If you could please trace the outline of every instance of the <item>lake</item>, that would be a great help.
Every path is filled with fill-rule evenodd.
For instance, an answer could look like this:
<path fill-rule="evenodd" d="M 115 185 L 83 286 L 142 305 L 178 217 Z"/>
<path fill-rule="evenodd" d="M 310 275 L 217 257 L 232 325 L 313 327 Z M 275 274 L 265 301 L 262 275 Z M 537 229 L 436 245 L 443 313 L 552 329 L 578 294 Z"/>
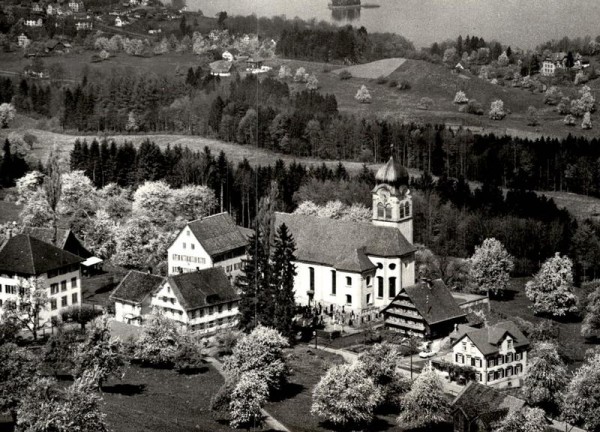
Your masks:
<path fill-rule="evenodd" d="M 432 42 L 455 38 L 461 33 L 464 38 L 467 34 L 479 36 L 489 41 L 495 39 L 513 47 L 532 48 L 546 40 L 589 35 L 594 37 L 600 34 L 600 1 L 596 0 L 398 0 L 363 0 L 363 4 L 379 4 L 380 8 L 343 11 L 332 11 L 327 6 L 328 0 L 187 0 L 188 10 L 201 10 L 205 16 L 213 16 L 220 11 L 225 11 L 230 15 L 251 15 L 264 16 L 285 15 L 289 18 L 298 17 L 305 19 L 325 20 L 337 24 L 351 24 L 355 26 L 363 26 L 370 32 L 394 32 L 406 37 L 418 47 L 429 46 Z"/>

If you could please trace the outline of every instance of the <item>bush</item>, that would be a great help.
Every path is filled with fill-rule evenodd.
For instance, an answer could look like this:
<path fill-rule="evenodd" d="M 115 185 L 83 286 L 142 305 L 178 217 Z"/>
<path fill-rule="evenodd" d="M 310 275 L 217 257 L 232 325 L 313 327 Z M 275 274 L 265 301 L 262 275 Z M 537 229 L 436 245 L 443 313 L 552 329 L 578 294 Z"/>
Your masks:
<path fill-rule="evenodd" d="M 401 80 L 397 87 L 400 90 L 407 90 L 411 89 L 411 85 L 409 81 L 405 80 Z"/>
<path fill-rule="evenodd" d="M 390 80 L 388 84 L 388 85 L 390 88 L 394 88 L 398 87 L 398 81 L 396 80 Z"/>
<path fill-rule="evenodd" d="M 574 116 L 570 114 L 569 114 L 567 115 L 566 115 L 563 121 L 565 125 L 570 126 L 574 126 L 576 122 Z"/>
<path fill-rule="evenodd" d="M 462 91 L 458 91 L 455 96 L 453 103 L 456 104 L 465 104 L 469 102 L 469 100 L 466 96 L 466 94 Z"/>
<path fill-rule="evenodd" d="M 477 101 L 475 99 L 471 99 L 467 104 L 462 106 L 459 108 L 459 112 L 460 112 L 477 115 L 483 115 L 484 111 L 482 105 Z"/>
<path fill-rule="evenodd" d="M 380 76 L 376 78 L 376 83 L 382 85 L 388 82 L 388 80 L 387 78 L 383 76 Z"/>
<path fill-rule="evenodd" d="M 352 78 L 352 74 L 348 71 L 346 70 L 344 70 L 339 73 L 339 79 L 342 80 L 347 80 Z"/>
<path fill-rule="evenodd" d="M 504 109 L 504 105 L 503 101 L 498 99 L 492 102 L 490 108 L 489 114 L 489 118 L 493 120 L 502 120 L 506 115 L 506 113 Z"/>
<path fill-rule="evenodd" d="M 422 97 L 417 105 L 417 108 L 423 110 L 430 110 L 433 105 L 433 101 L 432 99 L 427 97 Z"/>

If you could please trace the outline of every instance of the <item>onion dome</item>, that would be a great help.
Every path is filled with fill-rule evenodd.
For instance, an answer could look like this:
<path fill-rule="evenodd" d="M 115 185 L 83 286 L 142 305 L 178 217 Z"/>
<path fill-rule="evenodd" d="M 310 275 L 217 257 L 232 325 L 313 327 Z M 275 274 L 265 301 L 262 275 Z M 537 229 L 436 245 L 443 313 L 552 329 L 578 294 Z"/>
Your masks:
<path fill-rule="evenodd" d="M 407 169 L 399 163 L 394 160 L 393 156 L 391 156 L 387 163 L 381 168 L 377 172 L 375 176 L 378 183 L 385 183 L 394 186 L 398 187 L 402 185 L 408 185 L 409 175 Z"/>

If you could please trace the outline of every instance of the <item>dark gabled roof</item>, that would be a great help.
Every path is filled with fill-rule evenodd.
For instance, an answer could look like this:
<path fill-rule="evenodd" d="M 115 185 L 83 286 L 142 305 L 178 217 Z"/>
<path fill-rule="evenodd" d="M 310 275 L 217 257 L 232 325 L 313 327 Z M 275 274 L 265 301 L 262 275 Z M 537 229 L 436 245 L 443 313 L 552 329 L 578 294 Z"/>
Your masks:
<path fill-rule="evenodd" d="M 456 397 L 451 405 L 453 410 L 461 410 L 470 422 L 478 418 L 487 425 L 497 421 L 507 414 L 511 411 L 522 409 L 526 402 L 523 400 L 515 397 L 491 387 L 474 382 L 470 382 Z"/>
<path fill-rule="evenodd" d="M 111 294 L 110 297 L 111 300 L 118 300 L 136 303 L 140 303 L 148 296 L 158 289 L 165 280 L 163 276 L 158 276 L 138 271 L 132 269 L 125 277 Z"/>
<path fill-rule="evenodd" d="M 404 294 L 408 296 L 424 320 L 430 325 L 449 320 L 464 317 L 466 316 L 466 312 L 460 309 L 458 305 L 443 281 L 439 279 L 432 281 L 420 281 L 413 285 L 403 288 L 396 297 L 384 310 L 394 305 L 395 300 Z"/>
<path fill-rule="evenodd" d="M 36 276 L 41 275 L 50 271 L 85 261 L 80 257 L 55 246 L 28 235 L 20 234 L 8 240 L 0 251 L 0 272 L 8 272 Z"/>
<path fill-rule="evenodd" d="M 53 241 L 54 235 L 54 231 L 52 228 L 30 227 L 26 227 L 22 230 L 24 234 L 34 237 L 44 242 L 52 244 L 55 246 L 79 256 L 83 258 L 89 258 L 93 254 L 87 250 L 83 243 L 71 230 L 65 229 L 57 229 L 56 236 L 56 241 Z"/>
<path fill-rule="evenodd" d="M 363 222 L 345 221 L 313 216 L 284 213 L 276 213 L 276 226 L 284 224 L 288 227 L 296 242 L 296 256 L 299 261 L 317 263 L 343 270 L 361 272 L 375 268 L 367 255 L 386 257 L 400 257 L 414 252 L 416 248 L 410 244 L 398 229 L 389 227 L 382 227 Z"/>
<path fill-rule="evenodd" d="M 188 226 L 194 235 L 208 254 L 212 257 L 237 249 L 246 247 L 248 243 L 246 232 L 242 232 L 227 212 L 217 214 L 188 223 Z"/>
<path fill-rule="evenodd" d="M 222 73 L 227 73 L 231 70 L 233 63 L 229 61 L 223 60 L 218 60 L 209 64 L 209 66 L 213 72 Z"/>
<path fill-rule="evenodd" d="M 229 279 L 221 267 L 214 267 L 194 272 L 186 273 L 169 277 L 168 282 L 184 310 L 191 310 L 207 306 L 240 299 L 233 288 Z"/>
<path fill-rule="evenodd" d="M 498 344 L 501 343 L 507 333 L 513 338 L 513 345 L 515 349 L 525 347 L 529 345 L 529 341 L 513 321 L 503 321 L 492 326 L 480 329 L 467 326 L 461 326 L 452 338 L 454 339 L 453 345 L 457 344 L 460 340 L 467 336 L 480 351 L 484 355 L 488 355 L 496 353 L 499 349 Z"/>

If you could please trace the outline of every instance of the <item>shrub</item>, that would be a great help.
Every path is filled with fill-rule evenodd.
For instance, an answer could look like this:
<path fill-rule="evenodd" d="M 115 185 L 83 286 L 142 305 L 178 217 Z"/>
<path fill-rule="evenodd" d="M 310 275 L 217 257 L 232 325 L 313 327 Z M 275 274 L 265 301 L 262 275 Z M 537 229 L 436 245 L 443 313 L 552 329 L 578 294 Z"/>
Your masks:
<path fill-rule="evenodd" d="M 453 103 L 456 104 L 465 104 L 469 102 L 469 100 L 466 96 L 466 94 L 462 91 L 458 91 L 455 96 Z"/>
<path fill-rule="evenodd" d="M 570 114 L 569 114 L 567 115 L 566 115 L 563 121 L 565 125 L 570 126 L 574 126 L 576 122 L 574 116 Z"/>
<path fill-rule="evenodd" d="M 398 85 L 397 88 L 400 90 L 407 90 L 411 89 L 411 85 L 409 81 L 405 80 L 401 80 Z"/>
<path fill-rule="evenodd" d="M 339 73 L 339 79 L 342 80 L 347 80 L 351 78 L 352 78 L 352 75 L 349 71 L 345 70 L 344 70 Z"/>
<path fill-rule="evenodd" d="M 382 85 L 388 82 L 388 80 L 387 78 L 383 76 L 380 76 L 376 78 L 376 83 Z"/>
<path fill-rule="evenodd" d="M 591 116 L 590 112 L 586 112 L 584 115 L 583 120 L 581 126 L 581 128 L 585 130 L 590 129 L 592 129 L 592 125 Z"/>
<path fill-rule="evenodd" d="M 558 90 L 556 86 L 550 86 L 546 91 L 544 95 L 544 103 L 548 105 L 558 105 L 563 96 L 561 92 Z"/>
<path fill-rule="evenodd" d="M 355 99 L 361 103 L 370 103 L 372 99 L 370 94 L 366 86 L 362 85 L 360 89 L 356 92 Z"/>
<path fill-rule="evenodd" d="M 504 105 L 503 101 L 498 99 L 492 102 L 490 108 L 489 114 L 489 118 L 493 120 L 502 120 L 506 115 L 506 113 L 504 109 Z"/>
<path fill-rule="evenodd" d="M 398 87 L 398 81 L 396 80 L 390 80 L 388 84 L 388 85 L 390 88 L 394 88 Z"/>
<path fill-rule="evenodd" d="M 427 97 L 422 97 L 417 105 L 417 108 L 423 110 L 430 110 L 433 105 L 433 101 L 432 99 Z"/>
<path fill-rule="evenodd" d="M 484 111 L 482 106 L 479 102 L 474 99 L 471 99 L 467 104 L 460 107 L 459 111 L 462 112 L 469 113 L 467 114 L 483 115 Z"/>

